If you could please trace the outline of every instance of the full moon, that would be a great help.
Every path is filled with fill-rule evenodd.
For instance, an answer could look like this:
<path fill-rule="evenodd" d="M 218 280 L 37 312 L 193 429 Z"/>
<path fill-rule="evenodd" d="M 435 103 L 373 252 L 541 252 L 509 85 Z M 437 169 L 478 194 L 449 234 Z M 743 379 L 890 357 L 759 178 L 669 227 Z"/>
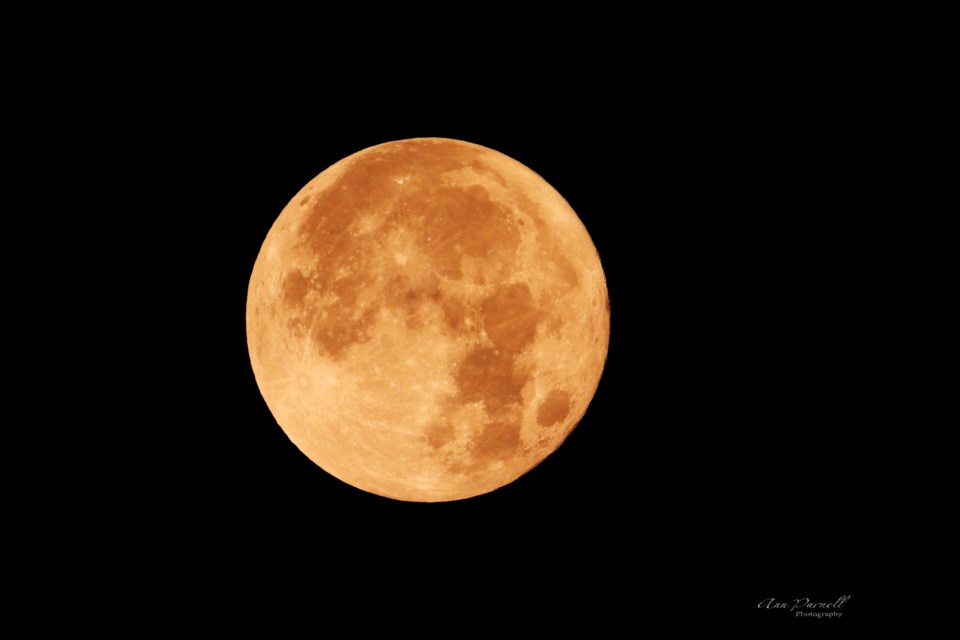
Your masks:
<path fill-rule="evenodd" d="M 421 138 L 390 142 L 362 150 L 334 164 L 304 186 L 282 211 L 264 240 L 250 278 L 246 308 L 247 341 L 253 372 L 267 406 L 290 440 L 319 467 L 354 487 L 393 499 L 421 502 L 451 501 L 484 494 L 516 480 L 557 449 L 582 418 L 596 390 L 605 363 L 609 339 L 609 300 L 599 256 L 585 227 L 565 199 L 534 171 L 493 149 L 451 139 Z"/>

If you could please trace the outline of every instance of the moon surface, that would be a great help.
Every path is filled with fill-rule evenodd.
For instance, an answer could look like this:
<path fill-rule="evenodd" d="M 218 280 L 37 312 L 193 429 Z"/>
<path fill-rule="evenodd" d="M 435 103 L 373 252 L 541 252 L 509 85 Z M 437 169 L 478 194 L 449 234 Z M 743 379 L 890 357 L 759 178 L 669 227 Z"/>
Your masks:
<path fill-rule="evenodd" d="M 583 224 L 563 197 L 528 167 L 494 150 L 466 142 L 439 138 L 420 138 L 386 143 L 365 149 L 334 164 L 304 186 L 279 215 L 260 249 L 249 284 L 246 312 L 248 350 L 257 384 L 272 414 L 293 443 L 322 469 L 354 487 L 389 498 L 421 502 L 451 501 L 483 494 L 516 480 L 555 450 L 578 424 L 594 394 L 605 363 L 609 339 L 609 301 L 600 258 Z"/>

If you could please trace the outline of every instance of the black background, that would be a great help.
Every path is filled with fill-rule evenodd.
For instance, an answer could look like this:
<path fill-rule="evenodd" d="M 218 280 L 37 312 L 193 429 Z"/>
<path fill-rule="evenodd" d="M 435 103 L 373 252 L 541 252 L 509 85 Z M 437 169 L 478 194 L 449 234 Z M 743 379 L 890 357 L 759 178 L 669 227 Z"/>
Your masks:
<path fill-rule="evenodd" d="M 873 115 L 874 78 L 860 66 L 855 74 L 838 59 L 791 53 L 652 58 L 620 52 L 605 65 L 570 57 L 468 65 L 460 78 L 388 55 L 339 75 L 335 69 L 276 76 L 277 66 L 259 67 L 255 57 L 228 72 L 215 65 L 175 82 L 175 98 L 161 96 L 146 147 L 178 160 L 142 165 L 159 210 L 155 241 L 160 246 L 144 311 L 158 326 L 158 359 L 165 363 L 160 392 L 148 405 L 159 425 L 150 448 L 163 454 L 133 463 L 153 476 L 146 511 L 158 505 L 161 565 L 170 558 L 191 591 L 225 593 L 253 607 L 260 597 L 292 590 L 330 616 L 353 601 L 401 626 L 422 624 L 438 606 L 469 624 L 503 628 L 511 615 L 533 627 L 547 620 L 640 630 L 657 621 L 735 629 L 753 625 L 845 627 L 876 616 L 881 540 L 897 475 L 879 471 L 877 421 L 897 410 L 879 382 L 885 365 L 876 319 L 892 265 L 879 254 L 887 234 L 888 188 L 876 166 L 885 144 Z M 248 360 L 244 321 L 247 282 L 261 243 L 277 215 L 300 187 L 332 163 L 372 144 L 422 135 L 457 138 L 494 148 L 533 168 L 567 198 L 590 232 L 607 275 L 612 310 L 610 353 L 599 389 L 583 421 L 558 451 L 521 479 L 488 495 L 447 504 L 411 504 L 366 494 L 329 476 L 302 455 L 277 426 L 258 391 Z M 831 601 L 850 594 L 844 620 L 797 620 L 789 613 L 757 609 L 762 599 Z"/>

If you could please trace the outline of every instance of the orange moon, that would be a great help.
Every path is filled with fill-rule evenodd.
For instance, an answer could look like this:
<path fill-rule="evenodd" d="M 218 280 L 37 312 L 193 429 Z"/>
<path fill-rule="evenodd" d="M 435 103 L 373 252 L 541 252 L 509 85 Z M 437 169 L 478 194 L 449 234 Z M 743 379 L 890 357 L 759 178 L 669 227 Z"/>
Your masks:
<path fill-rule="evenodd" d="M 365 149 L 334 164 L 304 186 L 279 215 L 260 249 L 249 284 L 246 312 L 248 350 L 257 384 L 272 414 L 293 443 L 323 470 L 359 489 L 398 500 L 428 502 L 459 500 L 490 492 L 517 479 L 553 452 L 579 423 L 595 392 L 606 360 L 609 338 L 609 301 L 600 258 L 583 224 L 563 197 L 530 168 L 492 149 L 452 139 L 420 138 L 386 143 Z"/>

